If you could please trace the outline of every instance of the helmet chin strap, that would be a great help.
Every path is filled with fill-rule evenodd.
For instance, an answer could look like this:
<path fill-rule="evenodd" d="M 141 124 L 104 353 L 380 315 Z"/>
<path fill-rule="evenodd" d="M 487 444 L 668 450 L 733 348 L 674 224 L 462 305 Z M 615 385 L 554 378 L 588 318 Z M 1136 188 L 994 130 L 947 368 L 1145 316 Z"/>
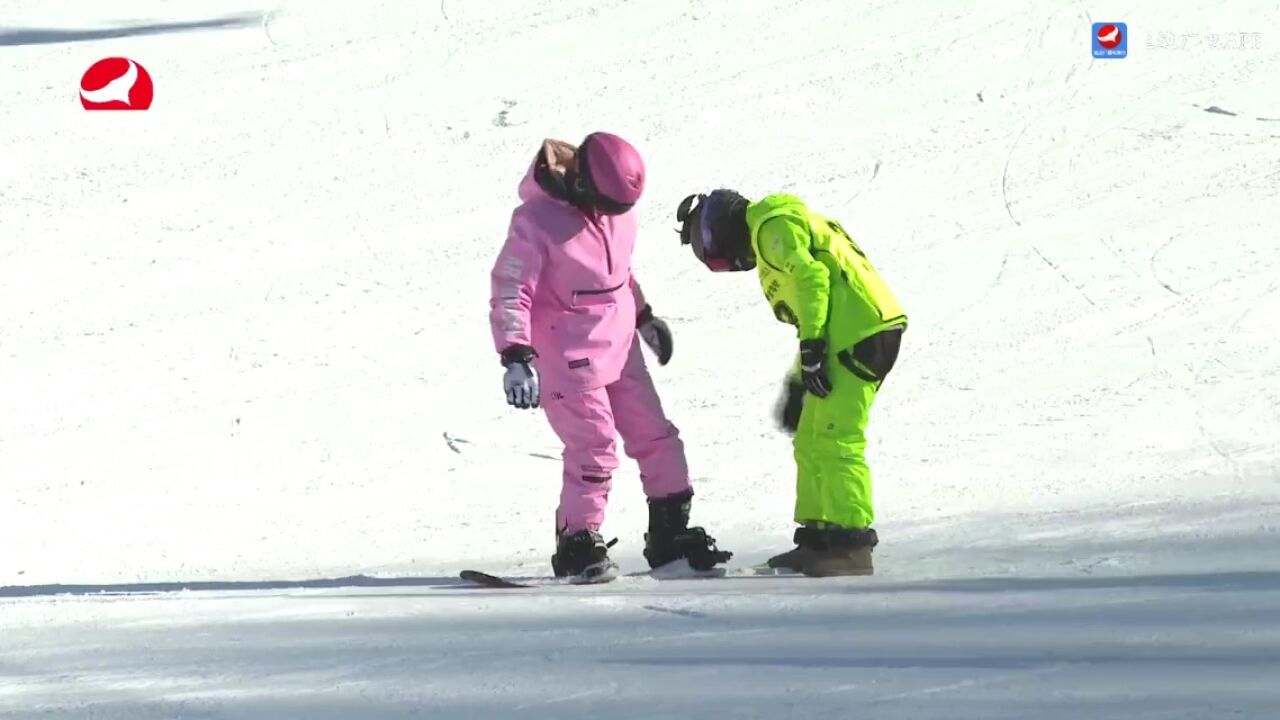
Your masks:
<path fill-rule="evenodd" d="M 750 246 L 750 240 L 748 239 L 744 242 L 735 237 L 733 244 L 733 253 L 730 259 L 731 266 L 731 271 L 749 271 L 755 269 L 756 265 L 756 260 Z"/>
<path fill-rule="evenodd" d="M 588 194 L 585 180 L 576 166 L 571 166 L 565 170 L 564 181 L 569 203 L 582 210 L 587 211 L 591 209 L 588 200 Z"/>
<path fill-rule="evenodd" d="M 746 271 L 753 270 L 756 266 L 756 260 L 752 247 L 749 228 L 742 222 L 738 223 L 737 212 L 723 215 L 718 224 L 719 235 L 724 243 L 723 250 L 727 254 L 733 271 Z"/>

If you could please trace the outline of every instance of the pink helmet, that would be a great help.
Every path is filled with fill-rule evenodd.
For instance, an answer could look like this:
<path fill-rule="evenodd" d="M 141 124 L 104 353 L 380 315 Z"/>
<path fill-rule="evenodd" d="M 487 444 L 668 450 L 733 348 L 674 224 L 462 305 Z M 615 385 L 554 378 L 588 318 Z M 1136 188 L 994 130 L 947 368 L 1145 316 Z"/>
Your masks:
<path fill-rule="evenodd" d="M 598 210 L 606 214 L 619 214 L 627 212 L 642 197 L 645 181 L 645 170 L 643 161 L 638 151 L 627 141 L 616 135 L 604 132 L 594 132 L 586 136 L 579 147 L 581 177 L 585 200 Z"/>

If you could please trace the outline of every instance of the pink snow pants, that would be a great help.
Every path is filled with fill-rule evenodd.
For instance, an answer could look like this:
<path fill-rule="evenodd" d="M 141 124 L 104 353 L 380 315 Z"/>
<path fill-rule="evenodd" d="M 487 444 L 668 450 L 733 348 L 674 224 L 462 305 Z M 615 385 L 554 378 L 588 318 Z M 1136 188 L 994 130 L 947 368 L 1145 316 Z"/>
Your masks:
<path fill-rule="evenodd" d="M 551 427 L 564 444 L 563 484 L 556 517 L 557 527 L 567 535 L 585 529 L 598 531 L 603 522 L 613 473 L 618 467 L 615 438 L 621 436 L 626 454 L 637 462 L 645 496 L 655 498 L 676 494 L 690 488 L 688 467 L 678 429 L 666 417 L 637 341 L 633 343 L 620 378 L 608 386 L 586 391 L 545 392 L 542 405 Z"/>

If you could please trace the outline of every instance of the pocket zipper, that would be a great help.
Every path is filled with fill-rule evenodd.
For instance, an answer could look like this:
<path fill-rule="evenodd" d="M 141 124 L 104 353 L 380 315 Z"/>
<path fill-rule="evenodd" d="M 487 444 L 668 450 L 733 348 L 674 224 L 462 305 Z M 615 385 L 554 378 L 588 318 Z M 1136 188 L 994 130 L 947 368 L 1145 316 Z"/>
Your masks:
<path fill-rule="evenodd" d="M 623 288 L 628 283 L 624 282 L 616 286 L 611 288 L 591 290 L 574 290 L 573 294 L 575 298 L 580 295 L 602 295 L 616 292 Z"/>

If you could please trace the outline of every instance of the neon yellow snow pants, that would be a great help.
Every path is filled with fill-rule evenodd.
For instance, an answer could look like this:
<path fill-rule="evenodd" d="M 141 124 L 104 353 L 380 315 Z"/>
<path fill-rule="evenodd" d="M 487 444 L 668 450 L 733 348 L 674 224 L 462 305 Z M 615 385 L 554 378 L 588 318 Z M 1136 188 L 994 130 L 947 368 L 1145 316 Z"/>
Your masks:
<path fill-rule="evenodd" d="M 829 367 L 833 391 L 825 398 L 806 395 L 793 443 L 797 474 L 795 518 L 797 523 L 822 522 L 852 529 L 871 527 L 875 518 L 872 499 L 872 477 L 865 455 L 868 417 L 879 386 L 847 371 L 832 358 Z"/>

